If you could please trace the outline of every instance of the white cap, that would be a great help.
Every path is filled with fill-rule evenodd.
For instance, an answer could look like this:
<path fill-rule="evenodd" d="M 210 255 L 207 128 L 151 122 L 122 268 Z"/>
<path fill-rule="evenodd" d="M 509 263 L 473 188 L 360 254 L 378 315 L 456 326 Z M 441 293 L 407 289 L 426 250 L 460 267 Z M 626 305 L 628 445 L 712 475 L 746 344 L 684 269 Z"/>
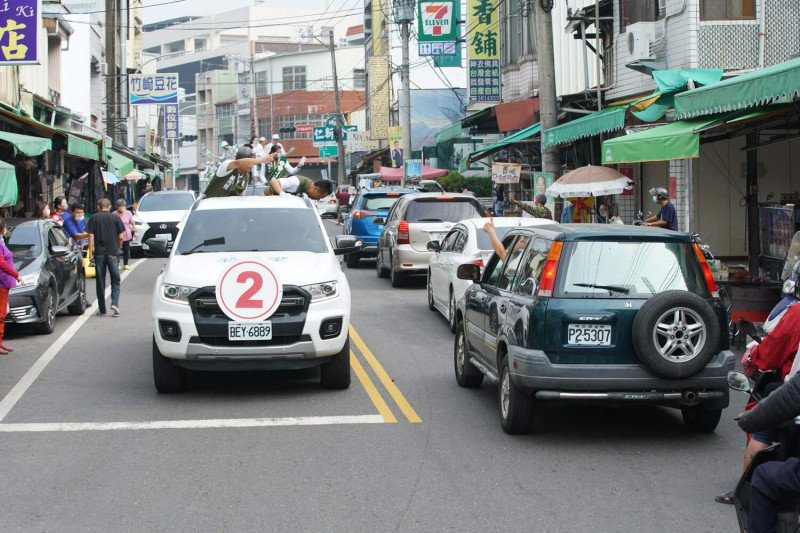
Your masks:
<path fill-rule="evenodd" d="M 228 145 L 227 141 L 223 141 L 221 144 L 221 146 L 225 147 L 228 146 Z"/>
<path fill-rule="evenodd" d="M 265 137 L 260 137 L 259 142 L 263 142 L 267 140 L 266 139 Z"/>
<path fill-rule="evenodd" d="M 273 134 L 272 137 L 273 140 L 279 140 L 280 138 L 281 137 L 277 134 Z"/>

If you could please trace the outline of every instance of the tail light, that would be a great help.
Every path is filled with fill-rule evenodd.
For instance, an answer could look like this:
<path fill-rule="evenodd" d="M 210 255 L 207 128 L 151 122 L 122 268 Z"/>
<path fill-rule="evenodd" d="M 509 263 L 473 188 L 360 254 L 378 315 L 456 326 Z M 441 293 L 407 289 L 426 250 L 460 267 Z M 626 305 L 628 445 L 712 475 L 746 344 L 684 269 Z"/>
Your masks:
<path fill-rule="evenodd" d="M 397 241 L 396 239 L 397 244 L 410 244 L 409 231 L 409 226 L 407 220 L 401 220 L 398 226 Z"/>
<path fill-rule="evenodd" d="M 377 216 L 378 214 L 379 213 L 368 211 L 364 211 L 358 210 L 353 213 L 353 218 L 358 219 L 363 219 L 372 216 Z"/>
<path fill-rule="evenodd" d="M 479 260 L 476 260 L 468 262 L 468 264 L 473 264 L 477 265 L 482 268 L 484 267 L 484 264 L 482 260 L 481 259 L 477 259 Z"/>
<path fill-rule="evenodd" d="M 557 272 L 563 246 L 563 242 L 557 241 L 553 243 L 544 266 L 541 282 L 537 294 L 540 297 L 552 297 Z"/>
<path fill-rule="evenodd" d="M 698 258 L 707 286 L 712 298 L 719 299 L 720 297 L 713 275 L 704 255 L 703 251 L 697 242 L 692 245 Z"/>

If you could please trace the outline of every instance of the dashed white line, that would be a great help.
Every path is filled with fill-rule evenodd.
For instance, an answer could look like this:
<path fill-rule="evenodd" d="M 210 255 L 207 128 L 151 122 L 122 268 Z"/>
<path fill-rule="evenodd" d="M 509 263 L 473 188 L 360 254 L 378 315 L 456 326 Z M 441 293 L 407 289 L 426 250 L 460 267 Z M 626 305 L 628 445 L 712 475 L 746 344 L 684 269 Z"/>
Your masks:
<path fill-rule="evenodd" d="M 237 428 L 271 427 L 290 426 L 310 426 L 364 424 L 384 424 L 384 418 L 380 415 L 354 415 L 352 416 L 324 416 L 269 418 L 223 419 L 189 420 L 177 420 L 125 422 L 51 423 L 12 423 L 0 424 L 0 432 L 8 433 L 29 432 L 68 432 L 91 431 L 140 430 L 182 429 Z"/>
<path fill-rule="evenodd" d="M 33 383 L 39 377 L 46 367 L 79 330 L 94 314 L 97 308 L 97 301 L 87 308 L 83 315 L 79 316 L 49 348 L 45 351 L 7 395 L 0 402 L 0 422 L 4 419 Z M 121 276 L 122 281 L 138 266 L 146 260 L 140 259 L 132 264 L 130 270 L 124 272 Z M 110 295 L 110 287 L 108 287 L 105 294 L 106 298 Z"/>

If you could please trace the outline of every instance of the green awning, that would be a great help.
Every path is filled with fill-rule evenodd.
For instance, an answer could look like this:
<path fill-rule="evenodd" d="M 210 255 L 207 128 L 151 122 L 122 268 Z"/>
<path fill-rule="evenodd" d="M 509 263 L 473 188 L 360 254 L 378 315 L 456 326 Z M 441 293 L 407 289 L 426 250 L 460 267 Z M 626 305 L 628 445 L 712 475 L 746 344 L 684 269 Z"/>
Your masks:
<path fill-rule="evenodd" d="M 625 123 L 625 113 L 628 106 L 617 106 L 607 108 L 555 127 L 544 132 L 543 146 L 555 146 L 598 134 L 616 131 L 623 128 Z"/>
<path fill-rule="evenodd" d="M 8 142 L 15 146 L 16 150 L 30 157 L 35 157 L 40 155 L 44 152 L 52 149 L 52 140 L 50 139 L 0 131 L 0 140 Z"/>
<path fill-rule="evenodd" d="M 122 177 L 134 170 L 134 164 L 132 160 L 120 154 L 113 149 L 108 151 L 108 170 L 110 171 L 119 177 Z"/>
<path fill-rule="evenodd" d="M 800 97 L 800 57 L 779 64 L 728 79 L 721 82 L 685 92 L 675 96 L 675 116 L 679 119 L 684 119 L 751 108 L 770 104 L 789 103 Z"/>
<path fill-rule="evenodd" d="M 0 206 L 4 206 L 15 205 L 18 200 L 18 191 L 15 167 L 12 165 L 2 161 L 0 161 Z"/>
<path fill-rule="evenodd" d="M 699 157 L 700 141 L 699 131 L 714 123 L 723 120 L 718 117 L 680 121 L 604 141 L 602 149 L 603 157 L 603 164 L 612 164 L 667 160 Z"/>
<path fill-rule="evenodd" d="M 99 153 L 100 153 L 98 145 L 77 136 L 71 134 L 67 134 L 67 153 L 76 156 L 97 161 L 100 161 Z"/>
<path fill-rule="evenodd" d="M 436 144 L 438 144 L 452 139 L 461 137 L 463 134 L 463 127 L 461 122 L 457 122 L 436 134 L 435 139 Z"/>
<path fill-rule="evenodd" d="M 506 137 L 498 142 L 471 153 L 467 159 L 466 167 L 470 166 L 472 162 L 476 161 L 503 149 L 507 146 L 527 139 L 539 133 L 540 131 L 540 123 L 535 124 Z"/>

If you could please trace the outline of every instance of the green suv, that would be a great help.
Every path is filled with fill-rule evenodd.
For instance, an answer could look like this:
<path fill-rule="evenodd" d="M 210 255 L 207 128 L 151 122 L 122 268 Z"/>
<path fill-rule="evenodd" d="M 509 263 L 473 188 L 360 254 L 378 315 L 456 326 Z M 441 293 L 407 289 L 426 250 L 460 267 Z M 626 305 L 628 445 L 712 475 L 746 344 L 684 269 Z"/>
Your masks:
<path fill-rule="evenodd" d="M 694 431 L 713 432 L 729 400 L 726 376 L 734 367 L 734 356 L 728 346 L 727 317 L 709 268 L 700 249 L 690 235 L 653 228 L 588 224 L 584 225 L 554 225 L 519 228 L 508 233 L 503 240 L 505 260 L 495 253 L 482 273 L 479 265 L 467 264 L 459 266 L 458 277 L 474 281 L 457 305 L 454 357 L 456 380 L 463 387 L 479 387 L 485 377 L 498 384 L 502 428 L 510 434 L 530 431 L 534 407 L 539 401 L 572 400 L 617 403 L 653 403 L 681 409 L 685 424 Z"/>

